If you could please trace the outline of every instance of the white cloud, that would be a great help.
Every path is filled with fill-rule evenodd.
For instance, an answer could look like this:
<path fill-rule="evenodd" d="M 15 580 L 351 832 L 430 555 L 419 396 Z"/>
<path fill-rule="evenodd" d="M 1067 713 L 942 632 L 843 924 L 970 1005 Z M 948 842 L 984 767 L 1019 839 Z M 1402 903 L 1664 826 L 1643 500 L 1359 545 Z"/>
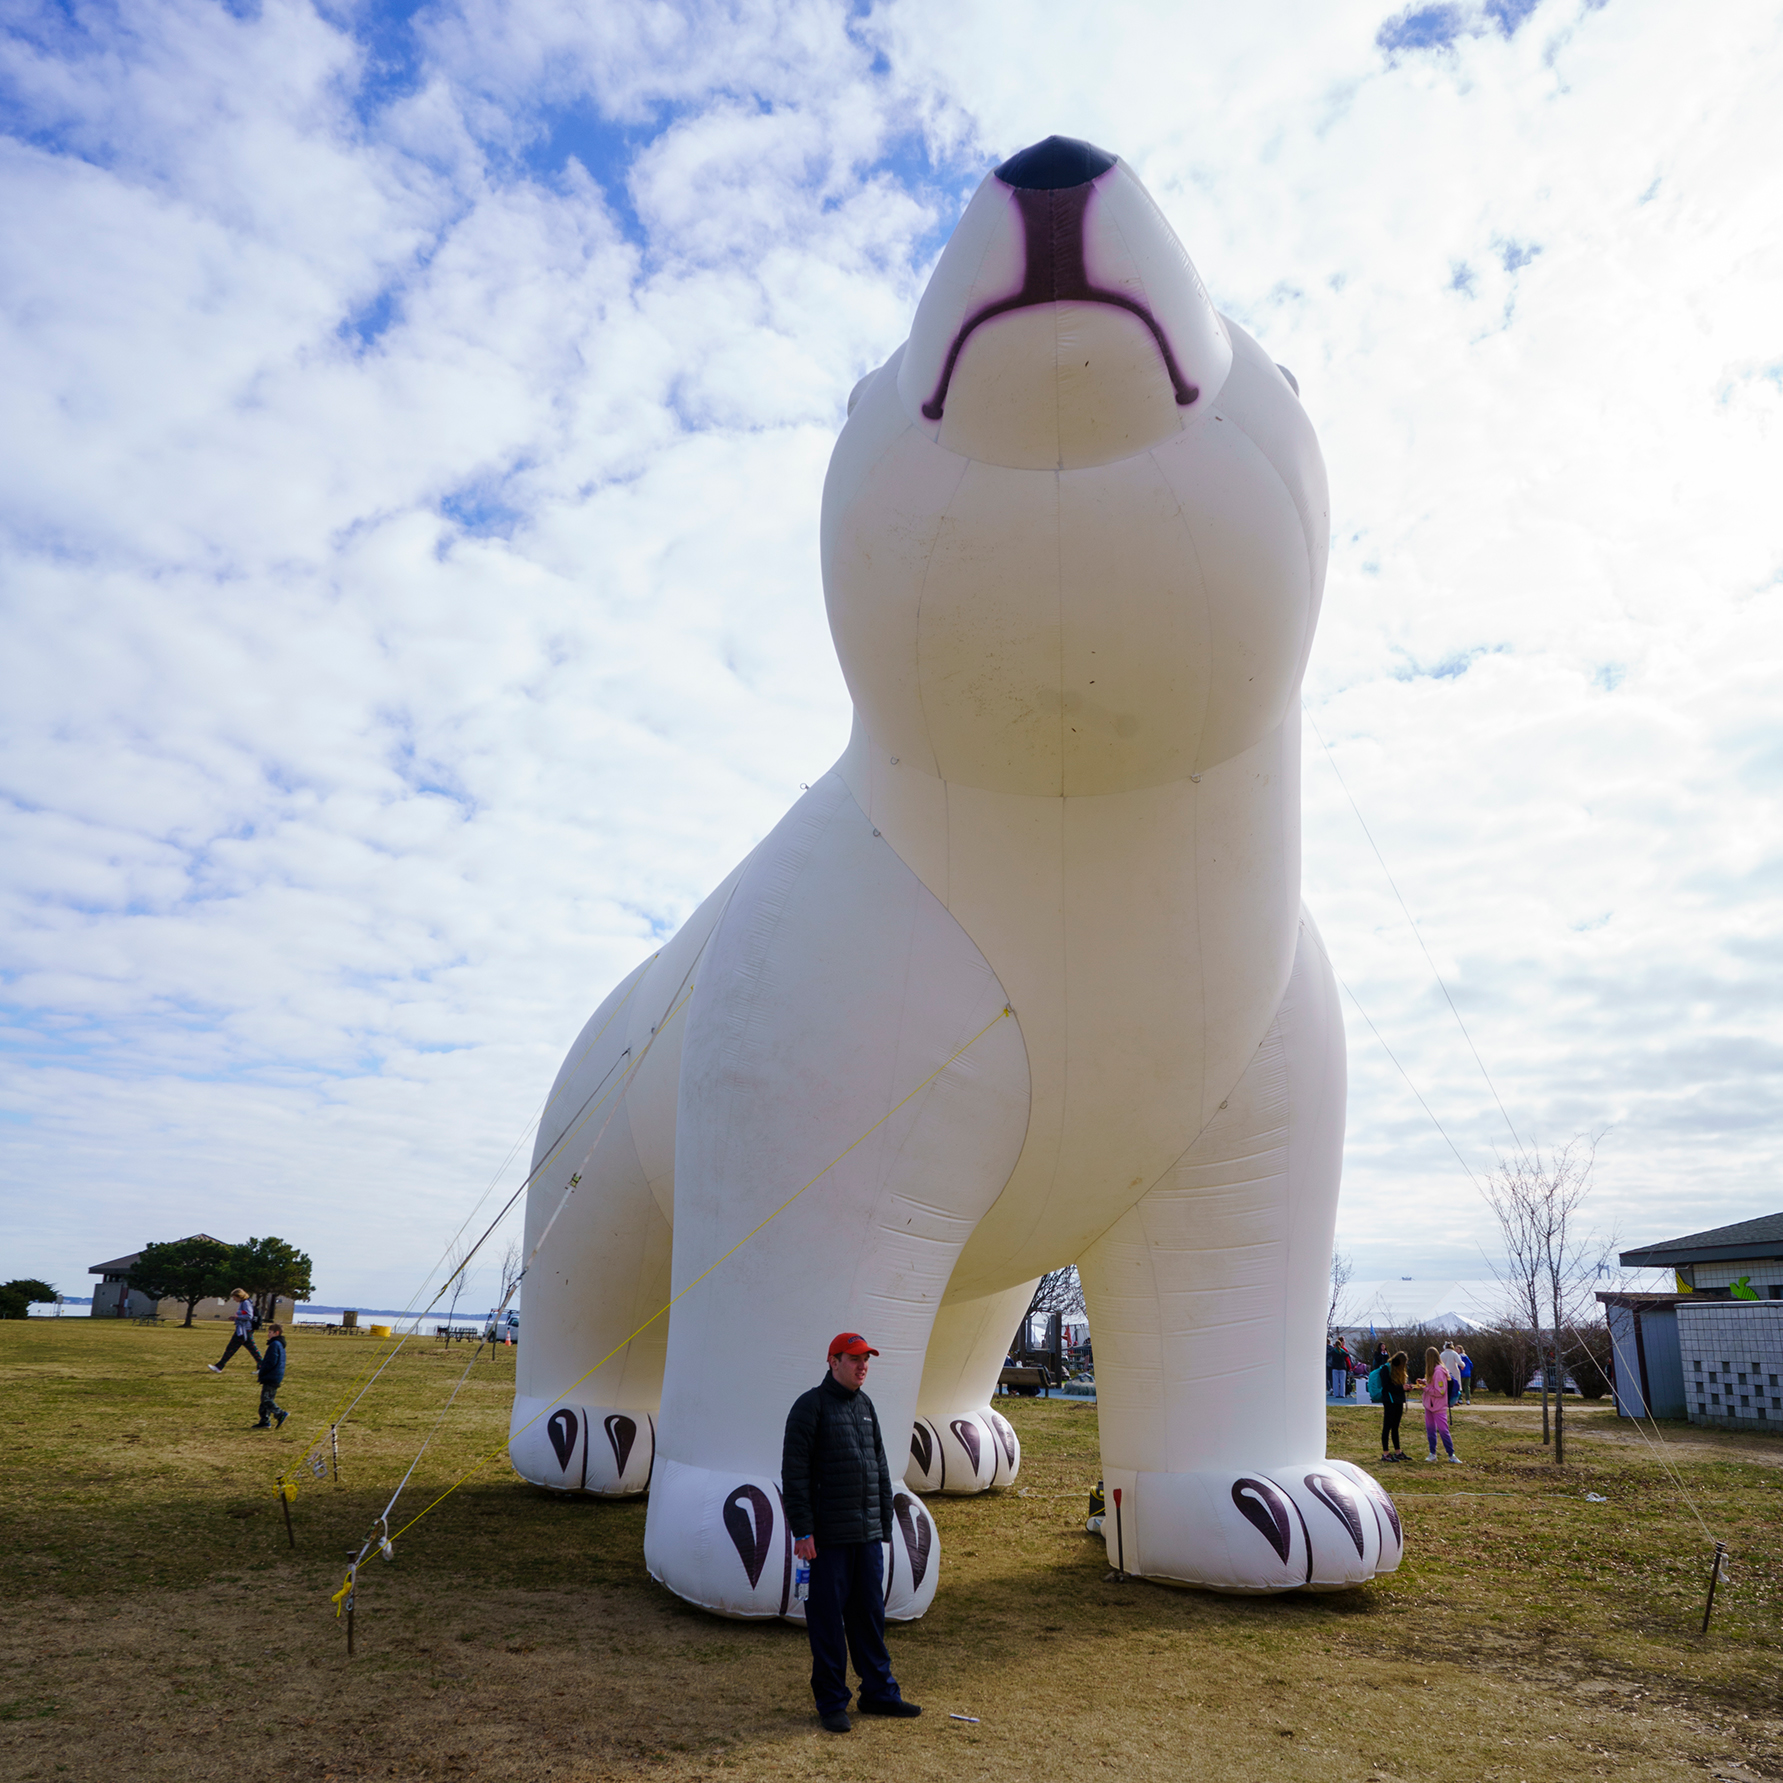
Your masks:
<path fill-rule="evenodd" d="M 88 1261 L 181 1230 L 285 1231 L 316 1252 L 325 1292 L 382 1299 L 405 1290 L 506 1154 L 586 1011 L 715 881 L 840 747 L 848 714 L 823 621 L 814 539 L 823 465 L 850 385 L 898 342 L 939 235 L 989 159 L 1057 129 L 1105 142 L 1149 180 L 1219 301 L 1295 371 L 1323 439 L 1335 499 L 1333 568 L 1306 697 L 1521 1130 L 1549 1139 L 1605 1126 L 1599 1193 L 1632 1242 L 1778 1206 L 1780 841 L 1778 430 L 1783 388 L 1779 22 L 1756 4 L 1688 17 L 1656 4 L 1057 11 L 1014 33 L 994 6 L 434 6 L 405 27 L 271 2 L 249 19 L 189 0 L 21 17 L 4 58 L 0 193 L 11 229 L 0 277 L 1 542 L 0 963 L 8 1069 L 0 1093 L 10 1268 L 76 1286 Z M 1306 887 L 1338 967 L 1476 1170 L 1505 1130 L 1332 772 L 1308 730 Z M 1375 1271 L 1474 1274 L 1484 1215 L 1440 1137 L 1358 1018 L 1342 1240 Z"/>

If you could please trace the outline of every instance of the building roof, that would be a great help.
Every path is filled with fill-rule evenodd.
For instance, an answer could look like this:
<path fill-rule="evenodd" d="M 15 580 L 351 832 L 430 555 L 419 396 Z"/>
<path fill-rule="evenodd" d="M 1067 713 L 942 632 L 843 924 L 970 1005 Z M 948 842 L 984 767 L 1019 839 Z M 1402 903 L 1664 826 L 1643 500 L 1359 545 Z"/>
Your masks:
<path fill-rule="evenodd" d="M 1618 1260 L 1623 1268 L 1675 1268 L 1701 1262 L 1783 1259 L 1783 1212 L 1753 1219 L 1622 1252 Z"/>
<path fill-rule="evenodd" d="M 88 1273 L 102 1276 L 127 1273 L 142 1255 L 141 1250 L 89 1267 Z M 211 1243 L 225 1243 L 207 1234 L 199 1233 L 174 1242 L 189 1242 L 195 1239 L 202 1239 Z"/>

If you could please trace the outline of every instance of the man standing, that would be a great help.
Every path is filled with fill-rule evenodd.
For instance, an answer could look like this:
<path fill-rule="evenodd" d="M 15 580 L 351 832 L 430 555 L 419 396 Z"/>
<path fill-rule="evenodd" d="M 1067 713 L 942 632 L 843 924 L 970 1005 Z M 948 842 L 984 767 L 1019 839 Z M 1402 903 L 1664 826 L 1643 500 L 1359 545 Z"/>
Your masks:
<path fill-rule="evenodd" d="M 1463 1374 L 1460 1354 L 1452 1338 L 1446 1341 L 1439 1358 L 1441 1365 L 1448 1371 L 1449 1379 L 1447 1396 L 1449 1408 L 1453 1408 L 1461 1394 Z"/>
<path fill-rule="evenodd" d="M 902 1700 L 884 1642 L 883 1547 L 892 1535 L 892 1483 L 873 1404 L 862 1389 L 874 1351 L 858 1333 L 847 1332 L 831 1341 L 826 1379 L 794 1401 L 785 1427 L 782 1474 L 786 1513 L 795 1537 L 794 1553 L 812 1566 L 805 1621 L 813 1657 L 812 1686 L 822 1727 L 833 1733 L 850 1732 L 848 1669 L 850 1657 L 860 1680 L 859 1712 L 905 1718 L 919 1716 L 920 1707 Z"/>

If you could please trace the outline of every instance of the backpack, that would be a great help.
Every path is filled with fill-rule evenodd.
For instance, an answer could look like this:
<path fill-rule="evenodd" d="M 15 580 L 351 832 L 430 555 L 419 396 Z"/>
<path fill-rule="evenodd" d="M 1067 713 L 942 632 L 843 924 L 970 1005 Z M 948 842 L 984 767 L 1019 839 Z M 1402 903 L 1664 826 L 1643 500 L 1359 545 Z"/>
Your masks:
<path fill-rule="evenodd" d="M 1386 1364 L 1377 1367 L 1368 1375 L 1367 1386 L 1370 1400 L 1375 1403 L 1382 1403 L 1384 1398 L 1383 1377 L 1386 1371 Z"/>

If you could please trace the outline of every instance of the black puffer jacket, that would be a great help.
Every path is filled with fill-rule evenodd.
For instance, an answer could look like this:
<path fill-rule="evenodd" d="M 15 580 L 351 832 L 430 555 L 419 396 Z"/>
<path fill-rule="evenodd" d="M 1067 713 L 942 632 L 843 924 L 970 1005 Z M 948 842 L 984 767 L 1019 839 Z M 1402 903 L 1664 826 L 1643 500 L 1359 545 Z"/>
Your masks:
<path fill-rule="evenodd" d="M 820 1545 L 890 1541 L 893 1489 L 874 1406 L 864 1391 L 848 1390 L 827 1374 L 821 1385 L 799 1396 L 789 1412 L 784 1437 L 782 1475 L 787 1514 L 796 1540 L 813 1534 Z"/>

